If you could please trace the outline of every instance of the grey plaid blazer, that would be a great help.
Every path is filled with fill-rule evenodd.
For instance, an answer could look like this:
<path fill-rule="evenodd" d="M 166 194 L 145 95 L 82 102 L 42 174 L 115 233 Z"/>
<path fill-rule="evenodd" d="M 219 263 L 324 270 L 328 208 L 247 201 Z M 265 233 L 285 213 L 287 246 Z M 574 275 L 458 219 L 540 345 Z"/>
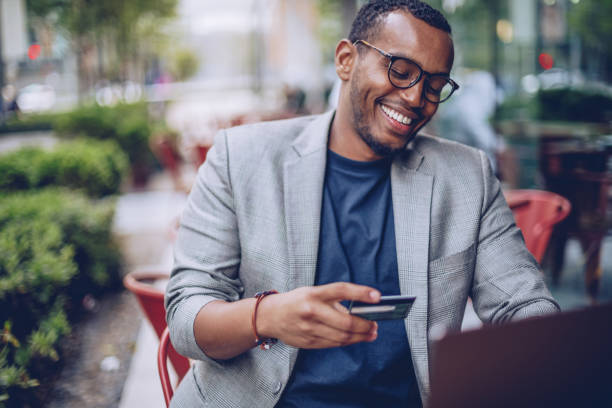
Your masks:
<path fill-rule="evenodd" d="M 183 214 L 175 250 L 175 262 L 166 295 L 167 319 L 173 344 L 180 353 L 197 361 L 177 390 L 172 403 L 174 407 L 274 407 L 289 378 L 298 353 L 298 349 L 279 343 L 266 352 L 255 348 L 233 359 L 220 361 L 208 358 L 196 344 L 193 332 L 194 317 L 207 302 L 217 299 L 232 301 L 251 296 L 260 290 L 275 289 L 283 292 L 315 283 L 322 197 L 329 127 L 333 117 L 331 112 L 323 115 L 251 125 L 221 131 L 200 170 Z M 405 323 L 415 371 L 423 401 L 428 399 L 431 334 L 440 330 L 459 331 L 468 295 L 472 298 L 476 313 L 485 322 L 497 323 L 556 311 L 558 306 L 546 288 L 536 262 L 526 248 L 486 157 L 482 152 L 460 144 L 428 136 L 417 136 L 392 164 L 391 177 L 399 280 L 402 294 L 416 295 L 416 301 Z"/>

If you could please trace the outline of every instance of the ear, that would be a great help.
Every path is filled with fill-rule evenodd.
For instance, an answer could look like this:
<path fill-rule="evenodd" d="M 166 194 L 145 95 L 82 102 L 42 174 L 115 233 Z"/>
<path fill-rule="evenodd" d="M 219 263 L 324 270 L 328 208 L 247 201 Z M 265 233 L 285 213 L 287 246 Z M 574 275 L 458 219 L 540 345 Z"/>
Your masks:
<path fill-rule="evenodd" d="M 336 48 L 335 57 L 335 61 L 336 71 L 338 76 L 341 80 L 346 81 L 350 79 L 350 76 L 357 58 L 357 50 L 355 46 L 347 39 L 342 39 L 338 44 Z"/>

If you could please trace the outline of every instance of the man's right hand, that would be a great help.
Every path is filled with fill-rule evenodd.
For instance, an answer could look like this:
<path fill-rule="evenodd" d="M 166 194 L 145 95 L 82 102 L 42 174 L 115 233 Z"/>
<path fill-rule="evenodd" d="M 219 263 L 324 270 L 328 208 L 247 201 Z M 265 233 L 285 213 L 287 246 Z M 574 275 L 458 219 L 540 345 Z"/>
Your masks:
<path fill-rule="evenodd" d="M 380 292 L 370 287 L 344 282 L 339 282 L 319 286 L 299 288 L 285 293 L 270 295 L 261 300 L 257 313 L 256 323 L 258 334 L 262 337 L 274 337 L 291 346 L 308 349 L 338 347 L 366 341 L 374 341 L 377 337 L 377 323 L 349 314 L 347 309 L 339 303 L 344 300 L 351 300 L 372 303 L 378 303 L 380 299 Z"/>
<path fill-rule="evenodd" d="M 343 282 L 318 286 L 300 288 L 285 293 L 269 295 L 262 299 L 257 310 L 256 321 L 257 330 L 260 338 L 277 338 L 288 345 L 300 348 L 327 348 L 347 345 L 367 341 L 374 341 L 377 337 L 377 323 L 349 314 L 339 301 L 348 300 L 375 303 L 380 301 L 380 292 L 370 287 Z M 221 300 L 213 301 L 201 308 L 195 319 L 194 326 L 194 334 L 198 345 L 209 357 L 220 359 L 229 359 L 241 354 L 255 346 L 255 340 L 251 323 L 251 318 L 255 304 L 255 298 L 246 298 L 238 301 L 228 302 Z"/>

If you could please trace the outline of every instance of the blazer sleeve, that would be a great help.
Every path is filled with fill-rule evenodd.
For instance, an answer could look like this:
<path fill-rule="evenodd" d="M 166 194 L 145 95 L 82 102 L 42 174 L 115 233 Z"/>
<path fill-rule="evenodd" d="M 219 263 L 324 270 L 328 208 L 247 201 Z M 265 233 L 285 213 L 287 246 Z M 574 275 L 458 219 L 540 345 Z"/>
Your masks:
<path fill-rule="evenodd" d="M 513 215 L 506 202 L 501 190 L 500 183 L 494 175 L 489 162 L 484 153 L 479 152 L 484 183 L 484 190 L 473 284 L 471 294 L 475 311 L 483 322 L 498 323 L 551 313 L 559 310 L 559 306 L 545 286 L 543 275 L 536 261 L 526 248 L 522 234 L 515 223 Z"/>
<path fill-rule="evenodd" d="M 201 166 L 181 218 L 180 227 L 174 249 L 174 264 L 165 295 L 166 317 L 172 342 L 179 353 L 190 358 L 202 360 L 209 359 L 196 343 L 194 332 L 194 323 L 197 313 L 208 303 L 214 300 L 234 301 L 240 299 L 243 289 L 238 273 L 241 255 L 229 168 L 229 156 L 226 131 L 220 131 L 215 138 L 215 143 L 208 153 L 206 162 Z"/>

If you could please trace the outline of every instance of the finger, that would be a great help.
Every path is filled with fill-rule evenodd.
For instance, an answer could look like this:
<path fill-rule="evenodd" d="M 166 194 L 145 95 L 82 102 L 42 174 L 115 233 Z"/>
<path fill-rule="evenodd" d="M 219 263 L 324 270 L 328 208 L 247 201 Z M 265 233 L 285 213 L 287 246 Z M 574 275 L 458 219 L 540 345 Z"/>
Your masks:
<path fill-rule="evenodd" d="M 377 326 L 376 322 L 368 320 L 349 314 L 344 311 L 338 311 L 334 305 L 329 305 L 324 303 L 312 304 L 312 320 L 337 330 L 348 333 L 367 333 L 376 330 Z"/>
<path fill-rule="evenodd" d="M 343 305 L 339 302 L 334 302 L 333 305 L 334 309 L 335 309 L 340 312 L 343 313 L 347 314 L 351 312 Z"/>
<path fill-rule="evenodd" d="M 295 339 L 299 347 L 312 349 L 325 348 L 344 346 L 361 342 L 370 342 L 376 340 L 377 336 L 377 330 L 366 333 L 347 333 L 322 324 L 313 327 L 309 335 L 300 337 Z"/>
<path fill-rule="evenodd" d="M 338 282 L 315 287 L 315 294 L 323 300 L 352 300 L 370 303 L 376 303 L 380 301 L 380 292 L 373 288 L 367 286 L 346 282 Z"/>
<path fill-rule="evenodd" d="M 323 325 L 315 335 L 321 343 L 327 342 L 332 347 L 344 346 L 361 342 L 368 342 L 376 340 L 377 336 L 377 328 L 365 333 L 350 333 Z"/>

